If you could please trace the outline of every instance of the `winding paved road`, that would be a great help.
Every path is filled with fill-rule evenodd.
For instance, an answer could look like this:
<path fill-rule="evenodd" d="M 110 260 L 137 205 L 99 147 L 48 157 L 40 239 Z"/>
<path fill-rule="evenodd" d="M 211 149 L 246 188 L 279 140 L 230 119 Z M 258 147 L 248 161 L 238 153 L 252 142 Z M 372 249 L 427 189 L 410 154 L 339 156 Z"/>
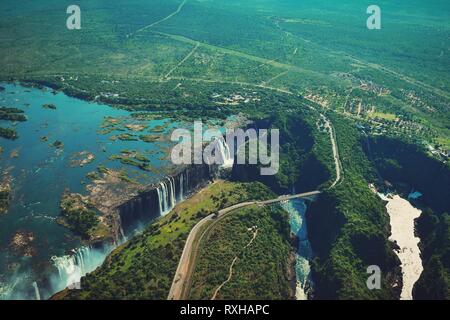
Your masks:
<path fill-rule="evenodd" d="M 301 198 L 312 198 L 322 193 L 318 190 L 294 195 L 283 195 L 271 200 L 261 201 L 249 201 L 237 204 L 221 210 L 216 214 L 212 214 L 204 218 L 193 227 L 188 236 L 169 293 L 168 300 L 176 300 L 187 299 L 189 295 L 190 284 L 191 278 L 195 264 L 196 256 L 199 250 L 199 246 L 202 238 L 209 229 L 228 214 L 238 209 L 252 205 L 269 205 L 275 203 Z M 321 116 L 325 122 L 325 127 L 329 131 L 336 171 L 336 177 L 329 189 L 334 188 L 342 179 L 342 168 L 334 130 L 330 121 L 322 113 Z"/>
<path fill-rule="evenodd" d="M 249 201 L 241 203 L 222 209 L 216 214 L 212 214 L 204 218 L 193 227 L 188 236 L 176 272 L 168 297 L 168 300 L 179 300 L 188 298 L 190 282 L 195 264 L 195 260 L 199 247 L 200 241 L 206 231 L 205 227 L 209 228 L 225 217 L 230 213 L 238 209 L 252 205 L 267 205 L 299 198 L 310 198 L 319 195 L 322 191 L 314 191 L 293 195 L 286 195 L 280 196 L 274 199 L 263 201 Z"/>
<path fill-rule="evenodd" d="M 330 121 L 325 116 L 321 114 L 322 117 L 325 122 L 325 127 L 328 131 L 330 135 L 330 140 L 331 140 L 333 156 L 335 164 L 336 173 L 336 177 L 334 182 L 333 183 L 330 187 L 331 190 L 333 188 L 341 181 L 342 177 L 342 165 L 341 165 L 339 153 L 335 134 L 333 127 Z"/>

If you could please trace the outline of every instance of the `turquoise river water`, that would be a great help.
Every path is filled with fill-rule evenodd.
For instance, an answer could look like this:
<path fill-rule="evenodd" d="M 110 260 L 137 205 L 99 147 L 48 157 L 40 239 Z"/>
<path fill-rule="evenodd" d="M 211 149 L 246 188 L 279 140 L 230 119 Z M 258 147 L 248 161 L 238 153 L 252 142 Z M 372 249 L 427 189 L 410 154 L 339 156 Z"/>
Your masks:
<path fill-rule="evenodd" d="M 65 287 L 67 278 L 95 268 L 103 259 L 107 252 L 96 252 L 82 246 L 81 240 L 68 230 L 56 223 L 61 196 L 65 189 L 82 194 L 86 193 L 85 186 L 87 181 L 86 174 L 95 170 L 100 165 L 110 168 L 124 168 L 129 175 L 143 183 L 152 182 L 158 179 L 158 173 L 144 172 L 134 167 L 109 159 L 111 155 L 119 154 L 123 149 L 134 150 L 147 155 L 153 168 L 163 168 L 166 164 L 165 160 L 161 160 L 167 146 L 164 142 L 122 141 L 109 139 L 118 132 L 99 133 L 100 127 L 106 117 L 130 119 L 134 124 L 129 112 L 96 103 L 90 103 L 47 89 L 28 88 L 17 84 L 0 84 L 5 90 L 0 92 L 0 106 L 15 107 L 25 111 L 28 121 L 15 124 L 0 120 L 0 127 L 15 127 L 19 136 L 16 140 L 0 139 L 0 145 L 3 149 L 0 159 L 0 165 L 3 173 L 7 172 L 12 178 L 12 200 L 8 212 L 0 216 L 0 299 L 25 299 L 46 298 L 55 292 Z M 11 249 L 11 240 L 17 232 L 32 233 L 33 255 L 21 255 Z M 82 167 L 71 165 L 73 155 L 86 150 L 95 155 L 95 161 Z M 84 262 L 84 270 L 73 270 L 68 253 L 83 249 Z M 147 133 L 154 127 L 166 124 L 166 120 L 145 121 Z M 49 144 L 57 140 L 63 142 L 64 147 L 59 150 Z M 56 104 L 56 110 L 43 108 L 44 104 Z M 61 266 L 68 270 L 69 275 L 61 276 Z M 41 137 L 48 137 L 48 141 L 44 141 Z M 170 128 L 173 124 L 167 124 L 166 128 Z"/>

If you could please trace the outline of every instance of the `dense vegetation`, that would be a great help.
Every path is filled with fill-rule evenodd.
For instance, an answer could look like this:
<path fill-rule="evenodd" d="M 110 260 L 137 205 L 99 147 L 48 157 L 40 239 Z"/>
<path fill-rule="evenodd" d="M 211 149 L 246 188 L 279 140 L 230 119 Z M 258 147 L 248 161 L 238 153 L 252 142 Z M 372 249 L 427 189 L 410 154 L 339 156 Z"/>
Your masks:
<path fill-rule="evenodd" d="M 63 195 L 61 202 L 61 215 L 57 222 L 65 226 L 81 236 L 88 239 L 92 237 L 96 230 L 99 224 L 99 220 L 97 214 L 95 210 L 89 208 L 89 206 L 82 201 L 81 196 L 74 194 L 67 194 L 67 193 Z"/>
<path fill-rule="evenodd" d="M 416 201 L 416 205 L 423 209 L 422 215 L 417 221 L 417 233 L 421 240 L 420 247 L 421 247 L 424 270 L 414 289 L 414 297 L 420 299 L 448 299 L 450 294 L 450 222 L 448 213 L 450 212 L 450 168 L 449 164 L 440 162 L 427 155 L 425 150 L 415 145 L 409 144 L 399 140 L 394 140 L 383 137 L 379 137 L 370 141 L 371 151 L 376 167 L 383 178 L 394 184 L 397 189 L 407 194 L 412 190 L 422 191 L 423 195 Z"/>
<path fill-rule="evenodd" d="M 416 283 L 413 290 L 413 295 L 415 299 L 441 299 L 450 300 L 450 216 L 446 213 L 439 215 L 434 215 L 432 211 L 429 209 L 423 212 L 417 223 L 418 233 L 421 240 L 420 244 L 421 248 L 424 270 L 419 279 Z"/>
<path fill-rule="evenodd" d="M 66 291 L 59 294 L 54 298 L 79 299 L 166 299 L 168 294 L 185 241 L 191 228 L 202 218 L 222 208 L 250 199 L 268 199 L 274 195 L 260 183 L 239 184 L 219 181 L 211 185 L 179 205 L 169 214 L 151 224 L 140 233 L 114 251 L 100 268 L 83 278 L 81 282 L 82 290 Z"/>
<path fill-rule="evenodd" d="M 249 181 L 258 180 L 264 183 L 277 193 L 286 194 L 295 191 L 299 193 L 316 190 L 320 187 L 324 187 L 335 176 L 334 163 L 332 159 L 331 144 L 328 133 L 320 132 L 316 124 L 319 117 L 318 112 L 309 109 L 307 104 L 299 98 L 294 102 L 288 101 L 289 110 L 276 111 L 261 119 L 257 120 L 255 126 L 259 128 L 276 129 L 280 130 L 280 171 L 274 176 L 260 176 L 259 165 L 238 165 L 233 168 L 233 178 L 242 181 Z"/>
<path fill-rule="evenodd" d="M 205 117 L 204 111 L 219 116 L 235 108 L 229 104 L 219 104 L 210 97 L 216 93 L 225 97 L 243 89 L 247 92 L 273 91 L 299 93 L 344 113 L 372 119 L 378 116 L 405 116 L 424 127 L 424 135 L 440 145 L 450 146 L 447 111 L 449 86 L 446 38 L 449 28 L 445 22 L 449 4 L 442 0 L 423 2 L 418 0 L 396 3 L 381 1 L 386 18 L 381 31 L 373 32 L 365 29 L 367 1 L 357 4 L 350 0 L 331 3 L 324 1 L 269 0 L 187 1 L 178 13 L 163 21 L 180 6 L 182 0 L 118 0 L 105 9 L 102 1 L 79 0 L 83 13 L 83 29 L 76 31 L 67 30 L 64 21 L 64 12 L 50 0 L 19 4 L 15 1 L 7 0 L 0 4 L 0 30 L 11 35 L 0 47 L 2 69 L 0 75 L 2 80 L 28 80 L 49 85 L 85 99 L 96 100 L 130 109 L 171 111 L 178 109 L 183 116 Z"/>
<path fill-rule="evenodd" d="M 259 179 L 280 193 L 291 193 L 294 185 L 296 191 L 325 190 L 318 200 L 313 202 L 307 213 L 310 238 L 316 258 L 313 262 L 314 297 L 318 299 L 391 299 L 398 297 L 398 289 L 391 288 L 399 278 L 399 262 L 393 251 L 394 245 L 388 240 L 389 232 L 389 221 L 383 202 L 369 189 L 368 184 L 375 181 L 377 177 L 375 169 L 363 151 L 362 144 L 363 140 L 354 123 L 332 112 L 327 114 L 335 128 L 340 156 L 343 169 L 343 180 L 332 190 L 326 188 L 335 177 L 335 171 L 329 135 L 319 130 L 317 124 L 319 117 L 318 113 L 304 107 L 294 112 L 278 112 L 258 122 L 258 127 L 269 127 L 280 128 L 281 144 L 281 153 L 280 172 L 275 177 L 261 178 L 252 166 L 244 166 L 245 170 L 234 168 L 234 177 L 240 179 Z M 367 273 L 367 266 L 376 264 L 383 270 L 382 289 L 371 291 L 366 287 Z M 315 165 L 310 165 L 312 158 Z"/>
<path fill-rule="evenodd" d="M 312 203 L 307 212 L 308 227 L 312 248 L 316 256 L 313 262 L 314 295 L 315 299 L 396 299 L 399 294 L 398 289 L 393 289 L 393 284 L 399 280 L 399 262 L 393 251 L 393 244 L 387 239 L 390 233 L 389 226 L 389 219 L 382 201 L 368 187 L 369 182 L 376 178 L 373 168 L 362 150 L 361 138 L 353 124 L 349 121 L 337 115 L 330 113 L 336 133 L 344 176 L 342 182 L 333 189 L 324 191 L 317 201 Z M 366 285 L 366 281 L 369 276 L 366 272 L 369 265 L 378 265 L 382 271 L 382 285 L 381 290 L 369 290 Z"/>
<path fill-rule="evenodd" d="M 231 279 L 220 289 L 215 299 L 291 299 L 293 296 L 292 279 L 288 279 L 289 275 L 293 276 L 292 267 L 292 248 L 290 244 L 290 230 L 288 213 L 277 206 L 270 207 L 251 207 L 243 209 L 224 218 L 215 225 L 204 238 L 197 261 L 191 290 L 190 299 L 211 299 L 219 286 L 229 277 L 230 267 L 234 258 L 238 257 L 233 267 Z M 254 241 L 250 242 L 254 236 Z"/>
<path fill-rule="evenodd" d="M 18 138 L 18 136 L 16 130 L 11 128 L 6 128 L 0 127 L 0 137 L 6 138 L 7 139 L 14 140 Z"/>
<path fill-rule="evenodd" d="M 421 202 L 428 206 L 438 213 L 446 212 L 450 212 L 450 190 L 448 187 L 450 184 L 450 163 L 443 163 L 434 159 L 426 154 L 426 150 L 415 145 L 409 144 L 397 139 L 391 139 L 384 137 L 378 137 L 370 139 L 371 152 L 377 169 L 383 178 L 387 180 L 406 192 L 410 192 L 413 189 L 423 191 Z"/>
<path fill-rule="evenodd" d="M 4 186 L 0 184 L 0 214 L 3 214 L 7 212 L 9 206 L 11 194 L 10 195 L 11 191 L 9 187 L 10 186 Z"/>
<path fill-rule="evenodd" d="M 22 122 L 27 120 L 26 116 L 24 115 L 24 111 L 20 109 L 16 108 L 0 107 L 0 120 L 17 121 L 18 121 Z"/>
<path fill-rule="evenodd" d="M 27 120 L 23 110 L 16 108 L 4 107 L 0 107 L 0 120 L 8 121 L 13 122 L 22 122 Z M 11 140 L 16 140 L 18 137 L 17 131 L 13 128 L 8 128 L 0 127 L 0 137 Z"/>
<path fill-rule="evenodd" d="M 369 134 L 403 137 L 414 143 L 434 147 L 448 160 L 446 153 L 450 147 L 449 105 L 448 16 L 450 2 L 442 0 L 379 1 L 383 11 L 383 29 L 375 31 L 367 31 L 365 10 L 371 2 L 299 0 L 230 0 L 188 1 L 180 8 L 181 0 L 117 0 L 106 4 L 101 0 L 79 0 L 83 15 L 82 30 L 68 31 L 64 22 L 64 10 L 52 0 L 22 2 L 2 0 L 0 4 L 0 33 L 9 35 L 0 43 L 0 80 L 49 87 L 83 99 L 105 103 L 129 110 L 151 112 L 153 117 L 165 117 L 177 121 L 224 119 L 228 116 L 242 113 L 261 127 L 281 129 L 281 155 L 280 172 L 274 177 L 260 177 L 257 166 L 243 166 L 234 170 L 233 179 L 244 181 L 260 180 L 277 194 L 324 189 L 324 194 L 308 210 L 311 242 L 317 255 L 313 265 L 316 298 L 395 298 L 399 293 L 390 287 L 398 278 L 398 262 L 387 239 L 389 228 L 384 205 L 367 187 L 379 178 L 373 164 L 383 177 L 398 185 L 405 184 L 424 190 L 423 205 L 430 208 L 418 222 L 418 231 L 421 235 L 425 270 L 415 289 L 416 297 L 448 297 L 448 216 L 449 182 L 448 167 L 395 140 L 371 139 L 374 155 L 364 155 L 360 133 L 354 128 L 357 122 Z M 201 206 L 181 209 L 155 223 L 112 254 L 104 266 L 83 280 L 83 292 L 68 294 L 77 298 L 165 298 L 186 234 L 199 218 L 219 207 L 206 200 Z M 329 137 L 316 126 L 320 113 L 307 108 L 311 101 L 320 112 L 327 112 L 335 127 L 345 178 L 335 189 L 326 190 L 335 175 Z M 383 290 L 367 291 L 365 267 L 376 263 L 383 269 Z M 94 223 L 93 212 L 82 210 L 80 214 L 70 215 L 71 225 L 82 234 L 88 235 Z M 241 190 L 242 196 L 225 186 L 219 200 L 222 205 L 257 195 Z M 21 111 L 1 108 L 0 120 L 23 121 L 25 117 Z M 118 161 L 150 171 L 145 160 L 121 156 Z M 17 140 L 16 130 L 1 126 L 0 137 Z M 116 139 L 154 141 L 152 136 L 118 135 Z M 63 149 L 62 141 L 53 141 L 53 147 Z"/>

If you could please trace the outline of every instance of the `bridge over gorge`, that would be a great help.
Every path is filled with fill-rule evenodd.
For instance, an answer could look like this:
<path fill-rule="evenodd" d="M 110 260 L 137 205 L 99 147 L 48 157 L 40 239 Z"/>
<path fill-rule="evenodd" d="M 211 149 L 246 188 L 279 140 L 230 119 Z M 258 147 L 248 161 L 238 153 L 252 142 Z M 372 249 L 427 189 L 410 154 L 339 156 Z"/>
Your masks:
<path fill-rule="evenodd" d="M 292 195 L 283 195 L 276 198 L 264 201 L 250 201 L 239 203 L 221 210 L 218 213 L 212 214 L 204 218 L 196 224 L 190 232 L 187 239 L 174 277 L 168 297 L 168 300 L 179 300 L 188 298 L 191 278 L 194 270 L 195 264 L 201 241 L 206 232 L 212 228 L 215 224 L 228 215 L 239 209 L 253 205 L 259 205 L 261 206 L 274 204 L 295 199 L 301 199 L 314 200 L 322 191 L 312 191 L 304 193 Z"/>

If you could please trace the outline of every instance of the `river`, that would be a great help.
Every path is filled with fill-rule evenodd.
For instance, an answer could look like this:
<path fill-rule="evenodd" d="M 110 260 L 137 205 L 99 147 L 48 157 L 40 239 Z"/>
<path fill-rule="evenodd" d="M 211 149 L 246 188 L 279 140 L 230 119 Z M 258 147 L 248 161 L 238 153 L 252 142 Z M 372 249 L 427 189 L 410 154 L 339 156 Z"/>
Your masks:
<path fill-rule="evenodd" d="M 412 300 L 412 294 L 413 286 L 419 278 L 423 270 L 422 260 L 421 259 L 419 246 L 420 238 L 415 236 L 415 219 L 421 216 L 421 211 L 411 205 L 411 203 L 398 195 L 384 195 L 380 194 L 380 197 L 387 202 L 386 208 L 390 218 L 391 233 L 390 240 L 396 243 L 400 247 L 399 251 L 395 251 L 401 262 L 403 285 L 400 297 L 401 300 Z"/>
<path fill-rule="evenodd" d="M 301 199 L 295 199 L 282 203 L 282 207 L 289 213 L 291 232 L 297 237 L 298 245 L 298 249 L 296 253 L 296 260 L 295 271 L 297 280 L 296 291 L 296 300 L 308 300 L 308 291 L 312 289 L 313 283 L 311 276 L 311 267 L 310 262 L 313 257 L 313 253 L 311 247 L 308 237 L 306 218 L 305 218 L 307 207 L 305 201 Z"/>
<path fill-rule="evenodd" d="M 120 134 L 152 134 L 154 129 L 168 131 L 176 125 L 168 120 L 139 120 L 132 118 L 130 112 L 113 108 L 103 104 L 86 102 L 49 89 L 28 88 L 17 84 L 0 83 L 6 89 L 0 92 L 0 105 L 22 109 L 29 120 L 15 124 L 0 119 L 0 127 L 15 127 L 19 137 L 16 141 L 0 138 L 0 145 L 3 149 L 0 159 L 2 174 L 6 173 L 11 177 L 12 197 L 8 212 L 0 215 L 0 299 L 24 299 L 47 298 L 53 293 L 65 287 L 68 282 L 73 282 L 72 276 L 79 278 L 82 274 L 94 270 L 102 261 L 111 248 L 94 249 L 86 245 L 70 231 L 55 222 L 60 212 L 59 205 L 62 193 L 67 189 L 71 192 L 85 194 L 89 181 L 86 177 L 87 173 L 96 171 L 99 166 L 125 171 L 129 177 L 143 184 L 159 181 L 168 162 L 163 158 L 169 146 L 168 142 L 135 141 L 116 139 L 112 136 Z M 156 170 L 151 172 L 143 171 L 132 165 L 123 164 L 110 156 L 120 154 L 122 150 L 132 150 L 148 157 L 150 166 Z M 105 119 L 114 119 L 125 124 L 142 125 L 141 131 L 136 133 L 136 127 L 122 126 L 111 131 L 105 130 Z M 93 161 L 80 166 L 73 164 L 80 152 L 87 152 L 96 157 Z M 12 239 L 25 240 L 27 248 L 23 248 L 25 252 L 18 252 L 11 247 Z M 61 141 L 64 148 L 56 148 L 51 144 L 56 141 Z M 61 268 L 66 268 L 70 274 L 61 275 Z M 56 109 L 42 107 L 46 104 L 54 104 Z M 74 270 L 74 263 L 84 266 Z"/>

